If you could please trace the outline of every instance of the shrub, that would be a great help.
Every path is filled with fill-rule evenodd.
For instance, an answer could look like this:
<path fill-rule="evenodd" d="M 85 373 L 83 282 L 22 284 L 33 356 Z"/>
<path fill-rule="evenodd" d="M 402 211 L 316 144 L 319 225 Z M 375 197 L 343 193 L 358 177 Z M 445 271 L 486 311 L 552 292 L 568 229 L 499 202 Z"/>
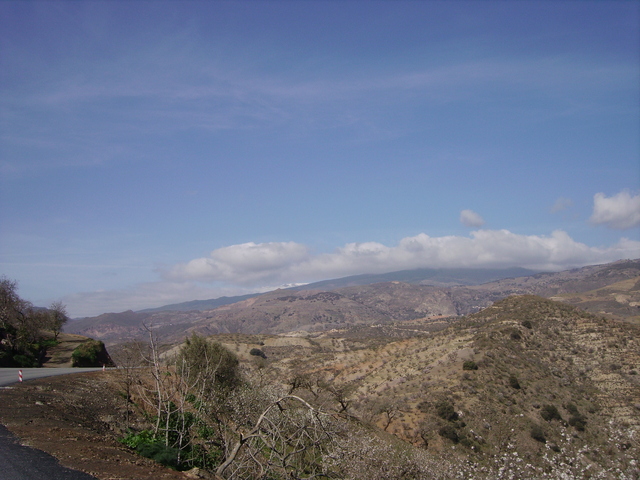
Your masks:
<path fill-rule="evenodd" d="M 463 370 L 476 370 L 479 368 L 478 367 L 475 361 L 471 360 L 468 360 L 463 363 Z"/>
<path fill-rule="evenodd" d="M 44 348 L 48 348 L 56 346 L 60 344 L 60 341 L 53 339 L 47 339 L 43 340 L 39 343 L 40 347 Z"/>
<path fill-rule="evenodd" d="M 565 407 L 566 410 L 571 414 L 575 416 L 575 415 L 579 415 L 579 413 L 578 409 L 576 405 L 572 403 L 568 403 Z"/>
<path fill-rule="evenodd" d="M 13 357 L 13 361 L 18 367 L 27 368 L 31 368 L 40 367 L 39 363 L 36 358 L 28 355 L 16 355 Z"/>
<path fill-rule="evenodd" d="M 99 357 L 105 349 L 103 342 L 94 340 L 90 340 L 83 343 L 77 347 L 72 353 L 72 367 L 100 367 Z"/>
<path fill-rule="evenodd" d="M 549 404 L 543 406 L 540 413 L 541 416 L 544 420 L 549 421 L 556 419 L 561 421 L 562 418 L 559 412 L 555 406 Z"/>
<path fill-rule="evenodd" d="M 188 376 L 201 387 L 206 394 L 210 393 L 216 385 L 226 388 L 234 388 L 241 383 L 241 377 L 238 358 L 222 345 L 216 342 L 210 342 L 205 338 L 194 333 L 191 338 L 187 338 L 178 355 L 176 365 L 182 376 Z"/>
<path fill-rule="evenodd" d="M 530 431 L 530 436 L 535 440 L 542 443 L 546 443 L 546 437 L 545 437 L 543 429 L 538 425 L 533 425 Z"/>
<path fill-rule="evenodd" d="M 530 321 L 529 320 L 525 320 L 520 324 L 524 327 L 528 329 L 532 329 L 532 325 Z"/>
<path fill-rule="evenodd" d="M 516 389 L 520 389 L 521 387 L 519 383 L 518 379 L 515 375 L 511 375 L 509 378 L 509 384 L 512 388 Z"/>
<path fill-rule="evenodd" d="M 450 421 L 454 421 L 458 419 L 458 415 L 454 408 L 453 404 L 447 400 L 441 400 L 436 403 L 436 412 L 439 417 L 445 420 Z"/>
<path fill-rule="evenodd" d="M 255 356 L 257 356 L 266 359 L 267 357 L 266 355 L 261 349 L 257 348 L 252 348 L 250 351 L 250 355 Z"/>
<path fill-rule="evenodd" d="M 569 420 L 568 423 L 579 431 L 584 431 L 586 426 L 587 420 L 586 422 L 586 417 L 578 413 L 579 414 L 572 415 Z"/>
<path fill-rule="evenodd" d="M 133 449 L 137 449 L 140 444 L 153 442 L 153 432 L 150 430 L 143 430 L 137 433 L 130 432 L 123 438 L 119 440 L 122 443 Z"/>
<path fill-rule="evenodd" d="M 453 426 L 449 425 L 445 425 L 439 429 L 438 434 L 442 437 L 450 440 L 454 443 L 458 443 L 459 442 L 459 438 L 458 434 Z"/>
<path fill-rule="evenodd" d="M 178 468 L 178 463 L 179 449 L 168 447 L 160 442 L 155 441 L 150 443 L 145 442 L 138 445 L 137 450 L 142 456 L 149 458 L 161 464 L 174 469 Z"/>

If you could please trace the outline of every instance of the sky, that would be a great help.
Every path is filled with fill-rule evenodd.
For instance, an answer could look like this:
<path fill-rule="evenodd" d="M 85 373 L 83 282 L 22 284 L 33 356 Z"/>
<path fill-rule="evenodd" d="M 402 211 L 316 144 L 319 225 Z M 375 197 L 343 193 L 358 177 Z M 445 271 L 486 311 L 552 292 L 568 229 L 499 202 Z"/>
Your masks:
<path fill-rule="evenodd" d="M 0 10 L 0 275 L 18 282 L 19 296 L 41 306 L 62 300 L 72 318 L 154 307 L 178 302 L 263 291 L 283 286 L 359 274 L 418 268 L 526 268 L 551 271 L 640 257 L 640 2 L 630 1 L 200 1 L 4 1 Z"/>

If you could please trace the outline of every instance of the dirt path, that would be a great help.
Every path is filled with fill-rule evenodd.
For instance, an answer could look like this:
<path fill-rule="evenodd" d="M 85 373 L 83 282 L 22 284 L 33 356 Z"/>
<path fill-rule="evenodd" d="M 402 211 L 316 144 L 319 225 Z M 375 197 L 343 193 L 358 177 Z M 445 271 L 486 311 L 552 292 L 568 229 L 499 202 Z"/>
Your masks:
<path fill-rule="evenodd" d="M 47 353 L 42 366 L 50 368 L 61 368 L 72 367 L 71 355 L 73 351 L 77 347 L 88 340 L 87 337 L 72 334 L 60 333 L 58 337 L 59 345 L 47 349 Z"/>

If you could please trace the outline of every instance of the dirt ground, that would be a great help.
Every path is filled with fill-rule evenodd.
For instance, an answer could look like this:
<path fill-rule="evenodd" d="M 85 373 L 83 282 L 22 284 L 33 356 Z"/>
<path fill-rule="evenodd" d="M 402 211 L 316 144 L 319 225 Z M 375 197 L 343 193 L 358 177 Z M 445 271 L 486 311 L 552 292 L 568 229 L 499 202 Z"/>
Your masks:
<path fill-rule="evenodd" d="M 139 456 L 117 441 L 124 430 L 125 407 L 123 398 L 117 394 L 119 390 L 117 371 L 107 371 L 58 376 L 25 382 L 0 389 L 0 422 L 21 439 L 23 444 L 37 448 L 53 455 L 65 466 L 88 473 L 102 480 L 164 480 L 194 478 L 205 478 L 196 472 L 177 472 L 164 467 L 148 459 Z"/>

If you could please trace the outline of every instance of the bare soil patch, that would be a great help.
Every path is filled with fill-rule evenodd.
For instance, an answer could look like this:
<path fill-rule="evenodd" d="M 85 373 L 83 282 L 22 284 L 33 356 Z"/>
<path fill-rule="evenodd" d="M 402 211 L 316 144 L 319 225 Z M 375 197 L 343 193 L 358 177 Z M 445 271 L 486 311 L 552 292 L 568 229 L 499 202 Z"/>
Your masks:
<path fill-rule="evenodd" d="M 0 390 L 0 422 L 21 439 L 22 443 L 42 450 L 56 457 L 65 466 L 88 473 L 102 480 L 127 480 L 186 479 L 188 474 L 171 470 L 138 455 L 116 440 L 123 434 L 125 409 L 124 400 L 118 395 L 117 372 L 110 371 L 58 376 L 30 381 Z"/>

